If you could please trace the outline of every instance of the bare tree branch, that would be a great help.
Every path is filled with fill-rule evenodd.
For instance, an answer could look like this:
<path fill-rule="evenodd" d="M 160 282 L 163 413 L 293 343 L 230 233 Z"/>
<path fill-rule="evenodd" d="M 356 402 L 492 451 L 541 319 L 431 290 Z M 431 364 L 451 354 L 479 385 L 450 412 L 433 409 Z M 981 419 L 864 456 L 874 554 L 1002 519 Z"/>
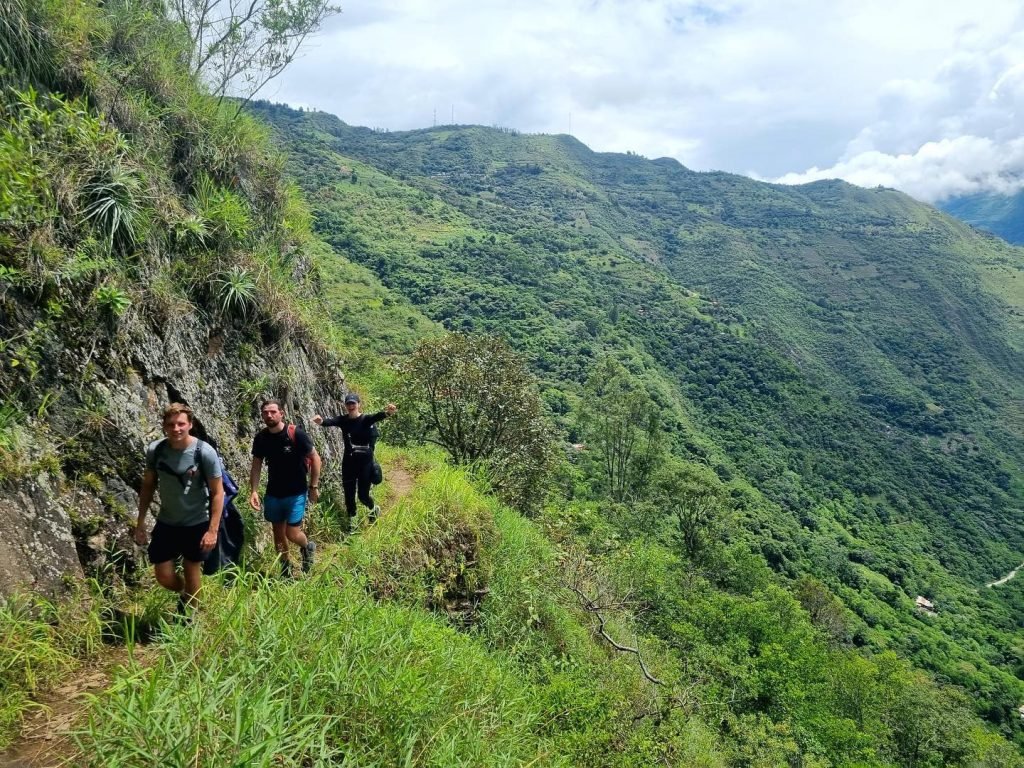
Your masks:
<path fill-rule="evenodd" d="M 599 623 L 598 633 L 603 638 L 617 651 L 631 653 L 637 656 L 638 662 L 642 673 L 647 680 L 656 685 L 665 685 L 664 681 L 655 677 L 649 672 L 639 649 L 618 643 L 606 630 L 606 621 L 597 604 L 575 586 L 569 584 L 569 589 L 577 595 L 584 610 L 597 616 Z"/>

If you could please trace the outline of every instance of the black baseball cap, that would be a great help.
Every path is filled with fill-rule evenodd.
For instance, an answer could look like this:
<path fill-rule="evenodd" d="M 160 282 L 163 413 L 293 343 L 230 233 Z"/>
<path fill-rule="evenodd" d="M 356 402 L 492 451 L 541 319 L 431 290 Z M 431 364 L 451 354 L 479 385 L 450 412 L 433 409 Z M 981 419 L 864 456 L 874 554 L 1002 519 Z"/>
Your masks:
<path fill-rule="evenodd" d="M 345 404 L 354 403 L 359 403 L 360 401 L 358 394 L 351 392 L 345 396 L 344 401 Z"/>

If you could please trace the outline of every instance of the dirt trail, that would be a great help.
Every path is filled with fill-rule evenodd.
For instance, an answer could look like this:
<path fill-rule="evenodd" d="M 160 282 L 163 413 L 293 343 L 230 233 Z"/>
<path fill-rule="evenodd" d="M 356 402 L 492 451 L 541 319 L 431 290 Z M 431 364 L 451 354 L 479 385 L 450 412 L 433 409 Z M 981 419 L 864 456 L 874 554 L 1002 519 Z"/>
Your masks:
<path fill-rule="evenodd" d="M 1014 578 L 1021 569 L 1024 569 L 1024 564 L 1022 564 L 1014 569 L 1008 574 L 1000 579 L 986 584 L 986 586 L 990 588 L 1002 585 Z"/>
<path fill-rule="evenodd" d="M 385 504 L 390 508 L 412 490 L 415 484 L 415 477 L 408 469 L 403 460 L 399 459 L 392 465 L 388 467 L 386 479 L 388 487 Z"/>
<path fill-rule="evenodd" d="M 70 733 L 84 714 L 88 695 L 97 693 L 109 687 L 115 670 L 129 661 L 129 651 L 124 646 L 106 652 L 97 660 L 83 665 L 58 687 L 44 695 L 39 702 L 41 707 L 26 716 L 19 735 L 6 751 L 0 752 L 0 768 L 56 768 L 70 765 L 77 754 Z M 145 649 L 136 646 L 134 653 L 137 660 L 144 657 Z"/>

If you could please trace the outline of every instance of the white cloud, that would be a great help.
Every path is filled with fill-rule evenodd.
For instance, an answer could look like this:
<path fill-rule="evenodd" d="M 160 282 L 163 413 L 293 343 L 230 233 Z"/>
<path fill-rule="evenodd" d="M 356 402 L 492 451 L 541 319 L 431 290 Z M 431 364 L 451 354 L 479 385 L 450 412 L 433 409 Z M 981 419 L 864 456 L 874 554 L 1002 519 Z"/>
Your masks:
<path fill-rule="evenodd" d="M 1024 89 L 1024 33 L 1018 16 L 1006 32 L 985 37 L 972 28 L 966 38 L 970 41 L 939 64 L 931 74 L 919 79 L 896 79 L 884 84 L 879 92 L 877 116 L 849 142 L 842 156 L 832 166 L 785 174 L 776 180 L 782 183 L 798 183 L 825 178 L 839 178 L 866 186 L 883 185 L 897 188 L 926 201 L 937 202 L 953 196 L 988 191 L 1011 194 L 1024 187 Z"/>
<path fill-rule="evenodd" d="M 976 136 L 961 136 L 956 138 L 924 143 L 917 152 L 895 155 L 872 150 L 866 151 L 826 169 L 813 168 L 801 173 L 790 173 L 776 180 L 780 183 L 796 184 L 829 178 L 840 178 L 864 187 L 884 186 L 897 188 L 924 201 L 938 201 L 952 196 L 987 191 L 1011 194 L 1024 188 L 1024 138 L 1002 143 Z"/>
<path fill-rule="evenodd" d="M 651 157 L 668 155 L 695 169 L 720 169 L 771 177 L 810 167 L 800 178 L 823 175 L 891 180 L 889 185 L 930 195 L 1001 180 L 1011 166 L 995 160 L 1022 131 L 1019 106 L 1024 96 L 1021 37 L 1024 26 L 1016 0 L 972 0 L 971 4 L 912 0 L 565 0 L 557 4 L 538 0 L 341 0 L 344 10 L 265 97 L 295 104 L 313 104 L 350 123 L 396 130 L 425 127 L 436 121 L 503 125 L 529 132 L 572 133 L 598 151 L 635 151 Z M 927 185 L 929 174 L 959 180 Z M 987 166 L 973 171 L 961 163 L 981 161 Z M 924 152 L 930 142 L 942 149 Z"/>

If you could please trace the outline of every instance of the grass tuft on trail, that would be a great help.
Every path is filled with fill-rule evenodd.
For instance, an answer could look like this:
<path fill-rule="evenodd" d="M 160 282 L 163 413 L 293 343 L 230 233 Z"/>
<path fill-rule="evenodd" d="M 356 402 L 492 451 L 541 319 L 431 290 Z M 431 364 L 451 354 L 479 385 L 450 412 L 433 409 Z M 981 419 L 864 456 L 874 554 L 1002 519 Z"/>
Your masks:
<path fill-rule="evenodd" d="M 150 668 L 133 667 L 97 702 L 79 739 L 82 765 L 98 766 L 186 764 L 196 766 L 431 765 L 435 766 L 557 764 L 546 758 L 530 685 L 492 658 L 479 642 L 450 628 L 428 614 L 396 604 L 377 604 L 350 575 L 324 571 L 304 582 L 286 583 L 245 576 L 233 587 L 210 585 L 200 617 L 193 626 L 169 627 L 157 662 Z"/>

